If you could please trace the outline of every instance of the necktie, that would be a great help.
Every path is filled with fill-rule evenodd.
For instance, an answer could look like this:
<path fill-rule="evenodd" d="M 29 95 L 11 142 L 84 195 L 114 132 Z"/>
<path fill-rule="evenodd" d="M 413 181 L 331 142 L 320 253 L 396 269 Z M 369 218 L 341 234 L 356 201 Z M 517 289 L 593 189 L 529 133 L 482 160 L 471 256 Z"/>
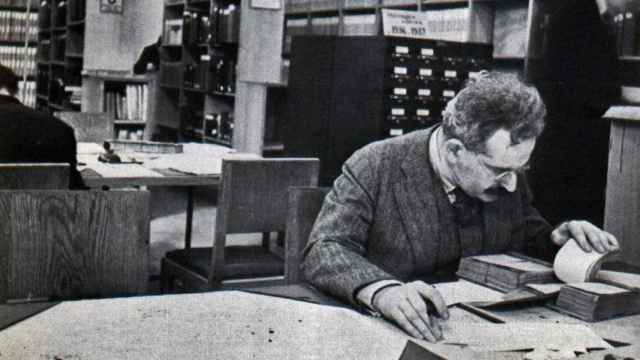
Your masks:
<path fill-rule="evenodd" d="M 455 196 L 455 200 L 452 205 L 453 205 L 455 216 L 456 221 L 461 227 L 465 227 L 471 225 L 476 219 L 479 212 L 479 208 L 480 204 L 478 199 L 473 198 L 466 194 L 463 190 L 458 187 L 452 191 Z"/>

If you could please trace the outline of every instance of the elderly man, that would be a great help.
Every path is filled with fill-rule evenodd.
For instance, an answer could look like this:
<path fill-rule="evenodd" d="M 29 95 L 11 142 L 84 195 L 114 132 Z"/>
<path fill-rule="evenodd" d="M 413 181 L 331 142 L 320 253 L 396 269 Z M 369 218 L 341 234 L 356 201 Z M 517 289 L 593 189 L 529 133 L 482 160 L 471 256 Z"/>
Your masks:
<path fill-rule="evenodd" d="M 363 309 L 379 313 L 415 337 L 435 341 L 442 337 L 439 321 L 448 317 L 448 311 L 440 294 L 426 282 L 413 280 L 430 275 L 455 271 L 461 257 L 512 250 L 548 259 L 570 238 L 575 238 L 585 250 L 599 252 L 617 248 L 618 244 L 613 236 L 584 221 L 567 221 L 553 229 L 530 204 L 531 196 L 523 175 L 536 142 L 544 126 L 545 107 L 536 89 L 521 82 L 513 75 L 492 73 L 470 84 L 447 106 L 442 124 L 404 136 L 371 144 L 358 151 L 344 164 L 342 173 L 328 195 L 312 231 L 302 267 L 306 280 L 320 289 Z"/>

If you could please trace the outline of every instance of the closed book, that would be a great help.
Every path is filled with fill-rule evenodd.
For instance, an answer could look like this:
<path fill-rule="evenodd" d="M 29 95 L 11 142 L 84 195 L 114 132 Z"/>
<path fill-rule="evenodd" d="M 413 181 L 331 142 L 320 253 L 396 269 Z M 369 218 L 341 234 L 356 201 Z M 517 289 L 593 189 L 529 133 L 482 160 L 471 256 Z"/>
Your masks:
<path fill-rule="evenodd" d="M 555 308 L 560 311 L 584 320 L 592 322 L 608 319 L 615 317 L 632 315 L 640 313 L 640 293 L 629 290 L 624 288 L 597 282 L 586 282 L 582 283 L 568 284 L 562 287 L 555 304 Z"/>
<path fill-rule="evenodd" d="M 540 260 L 534 259 L 518 254 L 497 254 L 495 255 L 483 255 L 464 258 L 461 260 L 457 274 L 461 278 L 478 283 L 497 290 L 505 292 L 521 288 L 530 283 L 548 283 L 557 281 L 551 264 Z"/>

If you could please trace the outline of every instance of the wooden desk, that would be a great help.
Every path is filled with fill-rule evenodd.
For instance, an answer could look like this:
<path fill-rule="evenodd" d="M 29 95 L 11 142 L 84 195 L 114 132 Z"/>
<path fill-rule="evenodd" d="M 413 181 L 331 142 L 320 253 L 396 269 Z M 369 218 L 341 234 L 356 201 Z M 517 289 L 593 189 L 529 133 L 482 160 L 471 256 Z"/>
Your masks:
<path fill-rule="evenodd" d="M 210 144 L 189 143 L 183 144 L 183 153 L 173 154 L 129 153 L 117 153 L 124 159 L 135 159 L 143 164 L 103 164 L 96 159 L 103 150 L 99 144 L 84 143 L 78 145 L 78 156 L 79 170 L 85 184 L 91 188 L 120 188 L 142 186 L 178 186 L 187 188 L 187 198 L 185 244 L 185 248 L 191 248 L 192 221 L 194 201 L 193 196 L 195 186 L 211 186 L 216 187 L 220 185 L 222 159 L 227 157 L 258 158 L 255 154 L 238 153 L 226 147 Z M 189 169 L 193 169 L 194 173 L 188 173 Z"/>
<path fill-rule="evenodd" d="M 315 290 L 299 285 L 258 289 L 254 291 L 276 296 L 267 296 L 244 292 L 233 291 L 64 302 L 8 328 L 0 332 L 0 359 L 27 358 L 98 359 L 114 358 L 149 359 L 335 359 L 399 359 L 409 337 L 382 319 L 362 315 L 348 308 L 313 304 L 329 299 Z M 598 323 L 601 328 L 609 325 L 612 331 L 623 331 L 631 337 L 638 335 L 640 316 Z M 571 321 L 581 323 L 581 321 L 560 316 L 561 320 L 548 309 L 531 308 L 521 316 L 531 316 L 529 321 Z M 416 341 L 427 348 L 461 359 L 461 350 L 457 347 Z M 451 308 L 451 321 L 483 321 L 459 309 Z M 524 353 L 502 353 L 500 358 L 522 359 Z M 502 311 L 500 315 L 506 318 L 520 316 L 513 309 Z M 297 301 L 281 298 L 289 294 L 306 301 Z M 498 353 L 485 354 L 484 359 L 497 358 Z M 540 313 L 550 318 L 539 318 Z"/>
<path fill-rule="evenodd" d="M 640 241 L 638 237 L 640 231 L 640 106 L 614 106 L 603 116 L 611 120 L 611 127 L 606 192 L 605 220 L 604 228 L 618 238 L 622 250 L 618 257 L 621 261 L 640 267 Z"/>

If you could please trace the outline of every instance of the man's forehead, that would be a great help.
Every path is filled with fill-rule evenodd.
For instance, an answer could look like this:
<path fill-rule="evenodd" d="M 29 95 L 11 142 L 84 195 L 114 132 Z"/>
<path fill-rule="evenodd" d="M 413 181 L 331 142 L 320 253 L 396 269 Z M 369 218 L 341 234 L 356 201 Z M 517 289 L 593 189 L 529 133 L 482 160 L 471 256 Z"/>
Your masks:
<path fill-rule="evenodd" d="M 510 168 L 516 168 L 525 164 L 529 159 L 535 145 L 535 139 L 531 139 L 523 141 L 517 144 L 512 143 L 510 132 L 503 129 L 499 129 L 490 137 L 486 140 L 486 156 L 492 159 L 491 164 L 495 166 Z"/>

